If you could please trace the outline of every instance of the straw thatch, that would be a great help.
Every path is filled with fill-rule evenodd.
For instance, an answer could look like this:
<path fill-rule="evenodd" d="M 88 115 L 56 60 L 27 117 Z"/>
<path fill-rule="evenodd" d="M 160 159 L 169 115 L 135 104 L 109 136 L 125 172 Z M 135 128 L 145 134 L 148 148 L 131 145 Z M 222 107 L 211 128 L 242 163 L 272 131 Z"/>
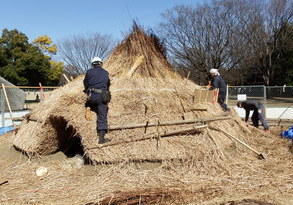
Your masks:
<path fill-rule="evenodd" d="M 138 27 L 134 26 L 132 33 L 116 48 L 106 62 L 104 67 L 112 74 L 111 85 L 112 100 L 109 106 L 109 113 L 108 118 L 110 127 L 127 125 L 135 123 L 158 124 L 157 126 L 148 126 L 131 129 L 121 129 L 111 130 L 106 136 L 112 140 L 111 144 L 98 146 L 95 120 L 87 121 L 84 116 L 86 96 L 83 92 L 82 76 L 76 79 L 67 85 L 53 92 L 51 96 L 39 104 L 32 112 L 30 118 L 35 121 L 24 121 L 14 138 L 14 145 L 19 149 L 31 154 L 47 155 L 68 146 L 74 142 L 80 145 L 84 153 L 90 160 L 98 162 L 143 161 L 156 161 L 193 158 L 193 157 L 204 158 L 208 153 L 212 153 L 221 158 L 227 158 L 223 150 L 228 148 L 234 155 L 242 149 L 233 149 L 234 142 L 222 133 L 202 127 L 200 129 L 190 130 L 194 127 L 203 126 L 202 122 L 196 125 L 188 124 L 161 126 L 160 122 L 184 120 L 202 118 L 210 118 L 225 114 L 217 103 L 211 103 L 207 90 L 202 101 L 202 95 L 196 94 L 201 88 L 187 79 L 182 78 L 172 70 L 165 58 L 160 45 L 153 35 L 147 35 Z M 243 127 L 239 118 L 234 114 L 231 119 L 222 120 L 218 122 L 210 122 L 209 126 L 222 128 L 234 135 L 241 136 L 250 131 Z M 165 133 L 176 132 L 187 129 L 190 131 L 176 134 L 171 137 L 164 137 Z M 209 109 L 202 111 L 196 109 L 204 106 Z M 136 56 L 145 56 L 138 60 Z M 213 136 L 219 136 L 215 140 Z M 206 150 L 197 149 L 200 147 Z"/>
<path fill-rule="evenodd" d="M 32 157 L 31 160 L 23 163 L 13 162 L 3 155 L 3 149 L 0 149 L 0 183 L 8 182 L 1 186 L 0 193 L 0 204 L 84 204 L 200 204 L 205 205 L 232 204 L 253 205 L 251 204 L 266 205 L 276 204 L 281 205 L 293 204 L 292 154 L 288 149 L 289 141 L 272 135 L 265 136 L 255 131 L 251 139 L 246 139 L 261 148 L 266 153 L 267 159 L 261 160 L 250 157 L 252 153 L 242 150 L 242 156 L 231 154 L 234 160 L 224 160 L 214 152 L 207 152 L 207 146 L 204 141 L 197 149 L 205 154 L 197 155 L 193 159 L 178 161 L 165 161 L 161 163 L 122 163 L 107 165 L 101 164 L 94 166 L 85 166 L 81 168 L 74 168 L 68 163 L 70 159 L 48 160 L 47 156 L 41 159 Z M 35 176 L 35 171 L 40 165 L 48 168 L 48 174 L 42 177 Z M 9 140 L 8 136 L 0 136 L 0 145 Z M 223 150 L 224 153 L 229 153 L 229 150 Z M 235 149 L 240 148 L 236 143 Z M 11 148 L 7 147 L 6 152 Z"/>
<path fill-rule="evenodd" d="M 0 85 L 4 84 L 4 86 L 10 86 L 5 88 L 9 103 L 12 111 L 16 111 L 21 110 L 24 108 L 25 99 L 26 95 L 24 91 L 16 87 L 13 86 L 16 86 L 4 79 L 5 78 L 0 77 Z M 1 93 L 1 97 L 0 100 L 4 103 L 5 111 L 9 111 L 7 103 L 4 97 L 4 93 L 2 91 L 2 86 L 0 89 Z"/>
<path fill-rule="evenodd" d="M 192 132 L 165 137 L 154 135 L 152 139 L 142 140 L 148 137 L 148 133 L 163 133 L 203 125 L 199 124 L 169 125 L 159 126 L 161 122 L 177 121 L 194 119 L 213 118 L 224 114 L 219 105 L 211 102 L 208 92 L 186 79 L 182 79 L 168 68 L 158 66 L 167 64 L 163 55 L 159 58 L 160 47 L 154 51 L 147 46 L 141 46 L 134 55 L 129 56 L 129 63 L 124 57 L 128 55 L 123 48 L 133 48 L 129 45 L 136 37 L 140 39 L 150 39 L 139 30 L 140 35 L 131 33 L 128 37 L 134 39 L 130 41 L 126 39 L 117 48 L 104 65 L 112 74 L 112 100 L 109 106 L 109 121 L 110 127 L 137 123 L 158 124 L 158 126 L 115 130 L 111 131 L 106 135 L 113 141 L 98 148 L 96 141 L 95 121 L 86 121 L 84 114 L 86 97 L 83 91 L 82 76 L 53 92 L 51 96 L 42 102 L 33 110 L 29 120 L 23 121 L 18 131 L 13 138 L 13 145 L 30 154 L 49 154 L 69 145 L 73 139 L 79 140 L 85 154 L 93 161 L 115 163 L 106 165 L 102 163 L 80 169 L 75 169 L 63 162 L 51 161 L 44 163 L 49 170 L 48 175 L 40 178 L 32 174 L 40 164 L 24 163 L 18 166 L 5 163 L 0 168 L 0 181 L 8 181 L 0 191 L 2 204 L 16 204 L 20 202 L 30 204 L 210 204 L 292 204 L 293 199 L 292 154 L 289 149 L 290 142 L 249 126 L 241 120 L 233 110 L 228 119 L 206 122 L 207 128 L 198 129 Z M 241 140 L 264 155 L 266 160 L 259 160 L 254 152 L 224 134 L 219 128 Z M 154 62 L 159 62 L 152 73 L 152 67 L 146 69 L 142 64 L 147 55 Z M 144 161 L 144 163 L 131 163 L 131 161 Z M 146 40 L 145 44 L 151 41 Z"/>
<path fill-rule="evenodd" d="M 133 72 L 133 77 L 149 77 L 158 79 L 175 78 L 180 78 L 180 76 L 174 72 L 171 66 L 168 62 L 166 58 L 164 48 L 157 37 L 152 34 L 148 35 L 138 26 L 134 24 L 132 31 L 115 49 L 105 63 L 104 66 L 109 72 L 111 76 L 121 77 L 122 76 L 131 77 Z"/>

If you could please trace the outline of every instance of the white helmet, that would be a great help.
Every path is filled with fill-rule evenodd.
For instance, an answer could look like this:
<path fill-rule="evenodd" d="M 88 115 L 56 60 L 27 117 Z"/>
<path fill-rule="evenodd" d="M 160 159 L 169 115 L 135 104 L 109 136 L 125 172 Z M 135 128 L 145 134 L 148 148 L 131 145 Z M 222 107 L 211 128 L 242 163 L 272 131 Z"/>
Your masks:
<path fill-rule="evenodd" d="M 220 75 L 220 72 L 219 74 L 218 69 L 213 68 L 211 69 L 210 70 L 210 74 Z"/>
<path fill-rule="evenodd" d="M 91 62 L 93 64 L 100 63 L 98 62 L 103 63 L 101 59 L 102 58 L 96 57 L 94 57 Z"/>

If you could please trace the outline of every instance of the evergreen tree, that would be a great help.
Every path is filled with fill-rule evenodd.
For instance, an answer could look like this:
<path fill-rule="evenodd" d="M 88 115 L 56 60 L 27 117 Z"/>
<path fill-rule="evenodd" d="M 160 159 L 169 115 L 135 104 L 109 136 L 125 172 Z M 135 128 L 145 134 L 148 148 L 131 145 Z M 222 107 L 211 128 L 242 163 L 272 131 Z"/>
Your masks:
<path fill-rule="evenodd" d="M 41 82 L 44 86 L 47 82 L 50 68 L 50 63 L 48 59 L 41 51 L 38 47 L 29 43 L 26 35 L 22 33 L 17 30 L 10 30 L 4 29 L 1 36 L 0 41 L 0 75 L 12 83 L 16 85 L 31 85 L 29 86 L 37 85 Z"/>

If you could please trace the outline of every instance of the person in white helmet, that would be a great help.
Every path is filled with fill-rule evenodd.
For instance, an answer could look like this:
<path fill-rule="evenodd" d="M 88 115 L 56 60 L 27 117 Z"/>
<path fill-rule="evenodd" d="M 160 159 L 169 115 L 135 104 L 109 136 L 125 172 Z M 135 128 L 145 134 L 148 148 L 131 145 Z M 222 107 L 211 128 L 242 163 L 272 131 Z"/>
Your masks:
<path fill-rule="evenodd" d="M 98 143 L 101 144 L 111 140 L 105 138 L 105 134 L 107 133 L 108 127 L 107 117 L 108 111 L 108 103 L 110 102 L 111 96 L 109 90 L 110 85 L 109 74 L 106 70 L 102 68 L 103 63 L 100 57 L 94 57 L 91 62 L 93 67 L 87 71 L 83 82 L 84 84 L 84 90 L 88 96 L 88 101 L 85 106 L 89 106 L 97 115 L 97 132 L 99 136 Z"/>
<path fill-rule="evenodd" d="M 226 84 L 218 71 L 218 69 L 212 68 L 211 70 L 210 68 L 211 84 L 210 90 L 213 90 L 217 88 L 219 89 L 218 99 L 217 100 L 220 105 L 225 112 L 230 110 L 224 102 L 225 102 L 226 95 L 227 91 L 227 87 Z"/>

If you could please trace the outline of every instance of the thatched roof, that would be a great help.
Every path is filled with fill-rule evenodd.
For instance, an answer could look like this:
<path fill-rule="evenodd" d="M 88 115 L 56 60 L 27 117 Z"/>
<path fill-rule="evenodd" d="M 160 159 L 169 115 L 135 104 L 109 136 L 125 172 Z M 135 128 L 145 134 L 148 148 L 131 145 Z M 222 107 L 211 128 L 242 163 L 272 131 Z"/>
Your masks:
<path fill-rule="evenodd" d="M 216 154 L 219 158 L 224 157 L 221 149 L 217 147 L 220 143 L 225 149 L 234 143 L 222 133 L 207 129 L 198 129 L 191 132 L 174 134 L 170 137 L 160 137 L 167 133 L 197 126 L 190 124 L 180 125 L 174 124 L 166 126 L 148 126 L 131 129 L 121 129 L 111 130 L 107 135 L 112 141 L 109 145 L 98 146 L 95 120 L 87 121 L 84 116 L 86 96 L 82 91 L 83 87 L 82 83 L 83 75 L 61 88 L 54 91 L 51 96 L 42 102 L 32 111 L 31 116 L 35 121 L 24 121 L 14 139 L 14 146 L 28 153 L 45 155 L 55 152 L 63 147 L 69 146 L 70 141 L 79 140 L 84 153 L 90 160 L 100 162 L 137 161 L 158 161 L 170 159 L 186 159 L 196 156 L 200 158 Z M 118 45 L 104 65 L 112 76 L 111 83 L 112 100 L 109 107 L 108 119 L 110 127 L 117 126 L 123 126 L 135 123 L 154 124 L 164 122 L 203 118 L 210 118 L 224 114 L 219 105 L 211 102 L 207 95 L 196 94 L 201 88 L 187 79 L 183 79 L 172 70 L 156 41 L 136 26 L 133 31 L 122 43 Z M 208 123 L 214 127 L 220 127 L 233 134 L 244 136 L 248 131 L 243 126 L 239 117 L 234 113 L 229 120 Z M 130 69 L 137 56 L 145 55 L 141 64 L 136 63 L 138 69 Z M 205 111 L 196 108 L 204 107 L 209 108 Z M 217 139 L 213 139 L 210 135 L 218 135 Z"/>
<path fill-rule="evenodd" d="M 24 108 L 24 104 L 26 95 L 24 91 L 18 88 L 14 87 L 9 87 L 12 86 L 16 86 L 14 85 L 5 79 L 1 77 L 0 78 L 0 85 L 1 87 L 3 83 L 5 87 L 6 86 L 9 86 L 5 88 L 9 102 L 10 106 L 12 111 L 22 110 Z M 5 104 L 5 110 L 8 111 L 9 111 L 8 106 L 4 97 L 4 93 L 2 93 L 1 98 L 1 99 Z M 1 93 L 2 91 L 2 86 L 1 88 Z"/>
<path fill-rule="evenodd" d="M 289 204 L 292 200 L 292 143 L 286 140 L 264 132 L 243 122 L 233 110 L 229 115 L 230 119 L 206 122 L 208 127 L 184 134 L 176 134 L 171 137 L 162 137 L 158 135 L 148 138 L 148 133 L 164 133 L 192 126 L 199 124 L 169 125 L 159 126 L 168 121 L 187 121 L 191 119 L 204 118 L 211 118 L 224 114 L 220 107 L 217 103 L 212 103 L 206 90 L 185 79 L 177 78 L 177 74 L 167 68 L 161 67 L 159 73 L 164 72 L 164 76 L 157 75 L 141 74 L 138 69 L 131 75 L 127 75 L 133 63 L 124 62 L 125 68 L 114 75 L 110 69 L 119 67 L 120 58 L 111 56 L 104 66 L 113 76 L 111 90 L 113 99 L 109 105 L 109 127 L 141 123 L 149 126 L 127 129 L 112 130 L 106 135 L 113 141 L 97 148 L 96 138 L 95 120 L 87 121 L 84 115 L 84 104 L 86 100 L 82 85 L 83 75 L 58 90 L 53 91 L 52 95 L 40 103 L 32 112 L 30 118 L 37 121 L 23 121 L 18 131 L 13 138 L 13 142 L 16 147 L 28 153 L 46 155 L 54 152 L 65 146 L 69 147 L 70 139 L 78 139 L 85 154 L 93 161 L 113 163 L 119 161 L 125 162 L 107 166 L 102 165 L 94 166 L 87 166 L 82 169 L 74 169 L 61 162 L 51 161 L 45 164 L 49 169 L 48 177 L 38 178 L 32 174 L 39 165 L 28 163 L 11 167 L 5 164 L 0 167 L 0 178 L 7 180 L 8 184 L 3 187 L 3 201 L 10 203 L 22 201 L 28 203 L 54 203 L 58 201 L 62 204 L 70 203 L 79 204 L 121 204 L 128 203 L 137 204 L 141 203 L 148 204 L 265 204 L 261 201 L 267 201 L 280 204 Z M 227 136 L 224 131 L 235 137 L 266 156 L 266 160 L 258 160 L 255 152 Z M 164 161 L 143 168 L 147 163 L 125 163 L 131 161 Z M 114 55 L 126 56 L 123 49 Z M 243 199 L 252 199 L 241 203 L 237 203 Z M 145 67 L 138 67 L 142 72 Z M 151 123 L 157 126 L 150 127 Z"/>

